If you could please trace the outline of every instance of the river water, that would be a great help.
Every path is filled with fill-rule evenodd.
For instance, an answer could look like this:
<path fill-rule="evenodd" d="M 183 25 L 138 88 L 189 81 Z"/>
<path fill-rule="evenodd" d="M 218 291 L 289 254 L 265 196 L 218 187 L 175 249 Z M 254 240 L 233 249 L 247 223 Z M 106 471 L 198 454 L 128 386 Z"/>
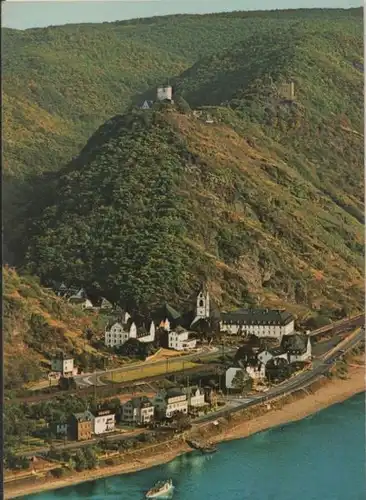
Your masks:
<path fill-rule="evenodd" d="M 219 444 L 219 453 L 209 456 L 203 456 L 195 452 L 180 457 L 167 464 L 136 473 L 112 477 L 44 493 L 25 497 L 30 500 L 59 500 L 67 498 L 71 500 L 142 500 L 146 491 L 158 480 L 172 478 L 175 485 L 174 500 L 359 500 L 366 500 L 365 465 L 365 394 L 363 393 L 302 420 L 259 433 L 248 438 Z"/>

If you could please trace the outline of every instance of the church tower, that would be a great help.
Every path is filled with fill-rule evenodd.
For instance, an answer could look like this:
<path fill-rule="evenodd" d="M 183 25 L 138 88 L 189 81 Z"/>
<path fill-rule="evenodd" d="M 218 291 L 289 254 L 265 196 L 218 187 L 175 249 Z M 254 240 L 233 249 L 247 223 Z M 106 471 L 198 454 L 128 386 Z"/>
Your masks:
<path fill-rule="evenodd" d="M 209 293 L 205 285 L 203 285 L 197 297 L 196 308 L 196 321 L 197 319 L 206 318 L 210 318 L 210 298 Z"/>

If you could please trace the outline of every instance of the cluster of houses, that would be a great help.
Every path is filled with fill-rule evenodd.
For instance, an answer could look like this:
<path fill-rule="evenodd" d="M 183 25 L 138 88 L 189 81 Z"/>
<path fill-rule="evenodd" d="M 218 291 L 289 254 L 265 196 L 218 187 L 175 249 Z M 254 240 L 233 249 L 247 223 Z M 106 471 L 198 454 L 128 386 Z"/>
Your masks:
<path fill-rule="evenodd" d="M 69 302 L 70 304 L 78 306 L 81 310 L 89 310 L 110 312 L 114 310 L 114 306 L 106 298 L 102 297 L 92 297 L 86 292 L 84 288 L 80 288 L 72 286 L 68 286 L 63 283 L 55 289 L 56 295 L 63 298 Z"/>
<path fill-rule="evenodd" d="M 279 347 L 269 348 L 264 345 L 258 337 L 253 336 L 254 342 L 250 343 L 239 348 L 235 357 L 235 365 L 226 370 L 225 383 L 227 389 L 232 389 L 236 388 L 235 381 L 238 372 L 244 372 L 245 376 L 256 382 L 260 383 L 268 377 L 268 371 L 278 368 L 283 369 L 295 364 L 302 364 L 310 361 L 312 356 L 312 349 L 310 336 L 306 334 L 294 333 L 282 336 Z"/>
<path fill-rule="evenodd" d="M 146 328 L 146 323 L 139 323 L 138 319 L 133 319 L 129 313 L 125 312 L 119 315 L 117 319 L 109 322 L 105 329 L 105 345 L 108 347 L 119 347 L 132 338 L 138 339 L 141 342 L 149 343 L 155 341 L 155 333 L 158 328 L 167 334 L 167 348 L 179 351 L 191 350 L 196 348 L 197 340 L 194 336 L 204 325 L 208 329 L 215 328 L 212 321 L 213 318 L 219 319 L 217 312 L 217 308 L 210 307 L 210 297 L 206 287 L 202 287 L 197 296 L 195 309 L 183 314 L 174 309 L 172 306 L 166 303 L 152 314 L 153 319 L 148 322 L 148 328 Z"/>
<path fill-rule="evenodd" d="M 66 423 L 60 423 L 55 426 L 55 432 L 58 437 L 63 436 L 67 436 L 71 439 L 81 441 L 88 440 L 95 436 L 103 435 L 115 431 L 115 426 L 116 416 L 114 411 L 107 409 L 101 409 L 94 412 L 88 410 L 81 412 L 72 414 Z"/>
<path fill-rule="evenodd" d="M 290 313 L 284 310 L 246 308 L 227 312 L 220 312 L 216 304 L 211 298 L 206 286 L 202 285 L 195 299 L 196 305 L 190 311 L 182 313 L 173 308 L 170 304 L 166 303 L 153 313 L 148 321 L 142 322 L 132 317 L 127 311 L 121 312 L 105 326 L 104 342 L 107 347 L 114 348 L 121 346 L 131 339 L 135 339 L 143 343 L 154 343 L 156 339 L 156 334 L 158 330 L 165 333 L 166 343 L 165 347 L 179 351 L 187 351 L 195 349 L 197 344 L 197 332 L 219 333 L 247 338 L 254 335 L 259 341 L 259 345 L 250 348 L 242 357 L 233 367 L 229 368 L 226 375 L 227 387 L 231 388 L 231 382 L 238 370 L 243 369 L 253 380 L 260 380 L 266 378 L 266 368 L 273 365 L 286 363 L 290 364 L 308 361 L 311 357 L 311 345 L 309 335 L 295 333 L 294 317 Z M 83 289 L 79 290 L 71 289 L 62 284 L 57 293 L 65 297 L 72 303 L 79 303 L 84 309 L 97 307 L 112 311 L 114 306 L 105 299 L 99 299 L 98 304 L 87 297 Z M 62 376 L 69 376 L 73 369 L 71 359 L 57 360 L 58 369 L 53 367 L 54 371 L 62 372 Z M 269 349 L 262 344 L 264 339 L 276 340 L 280 347 Z"/>
<path fill-rule="evenodd" d="M 120 419 L 122 423 L 142 426 L 147 425 L 157 420 L 162 420 L 171 419 L 178 414 L 188 415 L 192 411 L 202 410 L 215 401 L 212 389 L 208 387 L 204 389 L 197 387 L 188 387 L 186 388 L 176 388 L 160 391 L 151 399 L 145 396 L 137 397 L 133 398 L 122 405 L 121 410 Z M 115 431 L 116 425 L 116 415 L 113 410 L 105 409 L 101 409 L 94 412 L 89 410 L 71 415 L 67 423 L 59 424 L 55 427 L 55 431 L 58 436 L 68 435 L 71 439 L 81 441 L 88 440 L 95 436 L 105 435 Z"/>
<path fill-rule="evenodd" d="M 141 342 L 154 342 L 156 329 L 159 329 L 167 334 L 167 347 L 178 351 L 195 349 L 197 341 L 194 335 L 198 332 L 208 332 L 247 337 L 253 335 L 259 338 L 270 338 L 279 341 L 284 337 L 294 333 L 294 318 L 290 313 L 283 310 L 259 309 L 240 309 L 230 312 L 220 312 L 210 296 L 206 287 L 202 286 L 197 296 L 195 309 L 183 314 L 177 311 L 170 305 L 166 304 L 160 308 L 152 315 L 153 319 L 148 322 L 148 329 L 145 324 L 139 325 L 137 320 L 133 320 L 128 312 L 122 314 L 106 326 L 105 333 L 105 345 L 109 347 L 117 347 L 122 345 L 131 338 L 137 339 Z"/>

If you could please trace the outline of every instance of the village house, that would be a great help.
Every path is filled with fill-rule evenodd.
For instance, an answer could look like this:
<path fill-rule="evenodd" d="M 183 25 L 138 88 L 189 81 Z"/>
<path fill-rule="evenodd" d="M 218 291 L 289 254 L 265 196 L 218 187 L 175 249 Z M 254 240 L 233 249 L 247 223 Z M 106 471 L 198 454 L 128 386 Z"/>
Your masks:
<path fill-rule="evenodd" d="M 93 434 L 98 435 L 107 433 L 115 431 L 115 413 L 111 410 L 105 409 L 101 409 L 94 412 L 89 411 L 85 412 L 89 415 L 92 423 L 92 430 Z"/>
<path fill-rule="evenodd" d="M 71 377 L 77 374 L 77 368 L 74 367 L 74 359 L 73 357 L 62 352 L 58 353 L 51 361 L 51 366 L 52 372 L 58 373 L 63 377 Z"/>
<path fill-rule="evenodd" d="M 169 389 L 160 391 L 153 399 L 153 404 L 157 412 L 162 415 L 166 418 L 171 418 L 175 413 L 181 413 L 188 414 L 188 403 L 187 396 L 184 392 L 179 389 Z"/>
<path fill-rule="evenodd" d="M 153 321 L 150 324 L 149 330 L 145 329 L 145 325 L 143 325 L 137 329 L 137 338 L 140 342 L 147 343 L 151 343 L 155 341 L 155 325 Z"/>
<path fill-rule="evenodd" d="M 203 388 L 204 392 L 204 396 L 205 402 L 211 406 L 216 406 L 217 402 L 217 394 L 215 390 L 211 387 L 210 386 L 206 386 Z"/>
<path fill-rule="evenodd" d="M 105 331 L 105 345 L 108 347 L 116 347 L 122 345 L 131 338 L 137 338 L 137 328 L 135 322 L 133 322 L 129 313 L 125 312 L 121 316 L 118 320 L 113 320 L 109 322 L 106 326 Z"/>
<path fill-rule="evenodd" d="M 152 100 L 145 100 L 140 107 L 140 109 L 148 109 L 152 108 L 153 104 L 154 104 Z"/>
<path fill-rule="evenodd" d="M 270 359 L 276 358 L 283 358 L 287 360 L 288 360 L 288 355 L 286 351 L 285 351 L 280 347 L 275 347 L 277 348 L 268 349 L 264 349 L 257 354 L 257 358 L 265 367 L 267 363 Z"/>
<path fill-rule="evenodd" d="M 198 387 L 189 387 L 187 388 L 183 388 L 182 391 L 187 395 L 188 405 L 189 407 L 200 408 L 206 405 L 205 399 L 205 395 L 204 390 L 203 390 Z"/>
<path fill-rule="evenodd" d="M 148 331 L 144 326 L 137 328 L 136 323 L 127 312 L 124 312 L 118 320 L 114 320 L 108 323 L 105 329 L 105 345 L 108 347 L 117 347 L 122 345 L 130 339 L 133 338 L 137 339 L 141 342 L 149 343 L 155 341 L 155 325 L 153 321 L 151 321 Z"/>
<path fill-rule="evenodd" d="M 156 310 L 153 316 L 160 328 L 168 332 L 173 329 L 180 325 L 182 320 L 182 316 L 180 312 L 176 311 L 172 306 L 166 303 Z"/>
<path fill-rule="evenodd" d="M 249 365 L 245 367 L 245 370 L 251 379 L 255 381 L 264 380 L 266 376 L 265 367 L 264 363 L 258 362 L 258 364 L 253 366 L 254 365 Z"/>
<path fill-rule="evenodd" d="M 257 382 L 260 380 L 264 380 L 266 376 L 265 368 L 264 364 L 257 360 L 257 361 L 246 364 L 240 362 L 238 367 L 231 367 L 226 370 L 225 377 L 225 384 L 227 388 L 232 388 L 232 382 L 235 376 L 238 371 L 244 371 L 252 380 Z"/>
<path fill-rule="evenodd" d="M 56 436 L 57 437 L 66 437 L 68 433 L 69 428 L 69 424 L 67 423 L 55 423 L 51 425 L 51 430 Z"/>
<path fill-rule="evenodd" d="M 149 423 L 153 420 L 154 416 L 155 409 L 151 401 L 147 397 L 143 396 L 134 398 L 127 402 L 122 406 L 122 420 L 126 422 L 140 425 L 144 425 Z"/>
<path fill-rule="evenodd" d="M 94 308 L 93 304 L 89 298 L 87 296 L 85 290 L 82 288 L 68 298 L 68 302 L 73 305 L 77 305 L 78 306 L 83 310 L 93 309 Z"/>
<path fill-rule="evenodd" d="M 174 330 L 168 333 L 168 348 L 176 350 L 181 351 L 193 349 L 196 347 L 196 339 L 189 339 L 189 332 L 181 327 L 179 326 Z"/>
<path fill-rule="evenodd" d="M 71 415 L 69 422 L 69 426 L 70 434 L 71 438 L 75 440 L 82 441 L 88 440 L 92 438 L 92 418 L 90 412 L 82 412 Z"/>
<path fill-rule="evenodd" d="M 53 288 L 57 296 L 64 298 L 68 298 L 77 293 L 79 289 L 78 288 L 74 286 L 69 286 L 71 287 L 66 286 L 65 283 L 61 283 L 61 285 Z"/>
<path fill-rule="evenodd" d="M 294 319 L 291 313 L 281 310 L 259 309 L 242 309 L 231 312 L 221 314 L 220 329 L 223 332 L 234 335 L 241 335 L 246 336 L 253 334 L 261 338 L 275 338 L 279 340 L 285 335 L 291 335 L 294 331 Z"/>
<path fill-rule="evenodd" d="M 294 334 L 292 335 L 288 335 L 283 337 L 281 343 L 281 347 L 288 355 L 288 359 L 289 363 L 301 362 L 305 362 L 311 360 L 312 352 L 311 339 L 308 335 L 304 334 Z"/>
<path fill-rule="evenodd" d="M 113 304 L 104 297 L 99 297 L 95 299 L 90 299 L 90 296 L 89 298 L 93 305 L 93 309 L 95 310 L 99 310 L 99 312 L 104 313 L 111 312 L 115 309 L 114 308 Z"/>

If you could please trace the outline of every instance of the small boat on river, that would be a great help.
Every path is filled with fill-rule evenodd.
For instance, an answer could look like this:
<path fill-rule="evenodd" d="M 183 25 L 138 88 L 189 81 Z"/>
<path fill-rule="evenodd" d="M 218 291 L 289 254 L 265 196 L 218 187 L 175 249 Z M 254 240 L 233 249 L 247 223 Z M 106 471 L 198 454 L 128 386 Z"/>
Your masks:
<path fill-rule="evenodd" d="M 206 454 L 211 454 L 216 452 L 217 451 L 217 447 L 212 444 L 207 444 L 200 449 L 201 453 Z"/>
<path fill-rule="evenodd" d="M 166 481 L 160 481 L 155 484 L 147 493 L 145 498 L 148 499 L 168 499 L 172 498 L 172 496 L 174 488 L 173 483 L 171 479 L 170 479 Z"/>

